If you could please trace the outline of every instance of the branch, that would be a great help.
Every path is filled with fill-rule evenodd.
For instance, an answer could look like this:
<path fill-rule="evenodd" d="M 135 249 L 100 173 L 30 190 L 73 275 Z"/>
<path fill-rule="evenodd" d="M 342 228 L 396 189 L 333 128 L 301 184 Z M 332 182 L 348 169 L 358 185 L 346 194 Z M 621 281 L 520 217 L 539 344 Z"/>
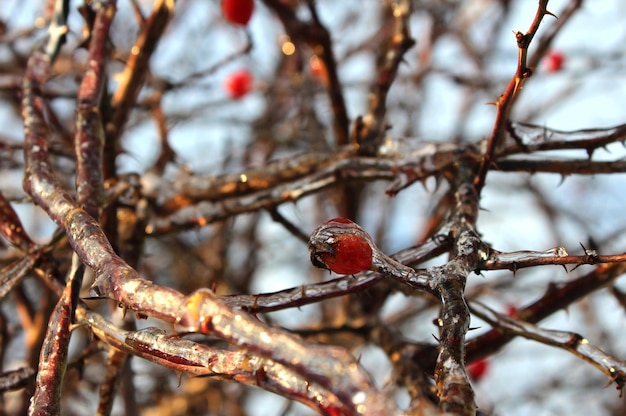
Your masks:
<path fill-rule="evenodd" d="M 35 392 L 30 402 L 29 415 L 43 416 L 60 414 L 61 408 L 61 390 L 67 364 L 68 351 L 71 333 L 70 327 L 74 314 L 75 305 L 74 301 L 80 287 L 84 267 L 76 255 L 74 255 L 66 287 L 53 312 L 48 323 L 45 339 L 40 353 Z"/>
<path fill-rule="evenodd" d="M 211 290 L 201 289 L 188 296 L 181 306 L 177 326 L 180 331 L 198 332 L 207 333 L 234 344 L 293 369 L 306 379 L 319 383 L 322 387 L 333 391 L 341 402 L 352 412 L 358 413 L 385 414 L 393 415 L 399 413 L 396 404 L 377 389 L 368 376 L 352 355 L 342 348 L 307 343 L 286 331 L 269 326 L 251 315 L 229 307 L 216 295 Z"/>
<path fill-rule="evenodd" d="M 158 44 L 173 13 L 175 4 L 175 0 L 159 0 L 154 3 L 152 13 L 146 20 L 131 51 L 127 64 L 119 78 L 120 83 L 111 100 L 111 105 L 114 110 L 113 118 L 106 124 L 106 133 L 108 140 L 115 141 L 119 138 L 143 85 L 148 68 L 150 59 Z"/>
<path fill-rule="evenodd" d="M 78 202 L 91 215 L 97 218 L 104 200 L 104 192 L 102 162 L 104 139 L 104 132 L 99 108 L 102 90 L 105 79 L 105 67 L 108 56 L 108 34 L 115 14 L 116 2 L 114 1 L 99 2 L 96 12 L 96 16 L 91 36 L 91 40 L 87 62 L 88 67 L 79 87 L 77 95 L 77 111 L 75 141 L 76 167 L 76 186 L 78 197 Z"/>
<path fill-rule="evenodd" d="M 115 348 L 158 364 L 177 372 L 200 376 L 208 376 L 227 381 L 235 381 L 239 383 L 258 387 L 301 402 L 317 410 L 334 409 L 341 414 L 347 413 L 348 409 L 340 402 L 335 394 L 316 383 L 306 380 L 297 372 L 270 359 L 260 357 L 245 351 L 221 350 L 169 335 L 159 328 L 148 328 L 137 331 L 126 331 L 119 329 L 99 315 L 92 312 L 84 312 L 82 320 L 89 325 L 95 335 L 108 344 Z"/>
<path fill-rule="evenodd" d="M 370 95 L 369 110 L 368 114 L 355 123 L 352 133 L 352 141 L 359 145 L 358 154 L 372 156 L 377 154 L 379 148 L 384 141 L 384 135 L 387 128 L 386 120 L 387 104 L 387 95 L 396 77 L 400 65 L 406 53 L 416 43 L 410 36 L 409 20 L 411 13 L 411 3 L 407 0 L 397 0 L 389 3 L 394 20 L 395 29 L 388 40 L 387 44 L 380 48 L 376 80 Z"/>
<path fill-rule="evenodd" d="M 565 350 L 588 362 L 601 371 L 617 384 L 618 390 L 623 390 L 626 380 L 626 362 L 610 356 L 597 347 L 591 344 L 589 340 L 576 333 L 543 329 L 535 325 L 497 313 L 479 302 L 472 302 L 470 308 L 474 314 L 490 324 L 493 328 L 501 330 L 506 333 L 534 340 L 546 345 L 554 346 Z"/>
<path fill-rule="evenodd" d="M 586 150 L 590 159 L 595 150 L 606 146 L 612 143 L 621 143 L 626 145 L 626 124 L 622 124 L 614 127 L 599 129 L 584 129 L 572 131 L 565 131 L 553 129 L 542 126 L 518 122 L 508 122 L 507 131 L 511 137 L 515 140 L 515 144 L 504 148 L 497 152 L 499 157 L 521 152 L 530 153 L 541 151 L 576 149 Z"/>
<path fill-rule="evenodd" d="M 528 48 L 534 36 L 539 28 L 541 22 L 546 14 L 554 15 L 547 11 L 547 6 L 548 0 L 539 0 L 539 5 L 533 21 L 525 34 L 519 31 L 515 33 L 518 47 L 518 62 L 516 72 L 503 93 L 495 104 L 497 108 L 497 112 L 495 121 L 485 154 L 478 173 L 474 180 L 474 185 L 479 195 L 484 185 L 487 173 L 492 166 L 496 150 L 501 143 L 513 104 L 521 91 L 525 80 L 532 75 L 532 70 L 527 65 Z"/>
<path fill-rule="evenodd" d="M 576 267 L 586 264 L 591 265 L 600 264 L 621 263 L 626 262 L 626 254 L 608 255 L 599 255 L 595 250 L 582 248 L 586 253 L 581 256 L 569 255 L 564 247 L 559 246 L 545 251 L 533 251 L 527 250 L 512 252 L 501 252 L 491 249 L 488 258 L 480 266 L 480 270 L 493 270 L 506 269 L 514 271 L 524 268 L 546 265 L 576 265 Z"/>
<path fill-rule="evenodd" d="M 519 310 L 516 317 L 530 323 L 536 323 L 549 316 L 555 312 L 566 308 L 574 302 L 601 288 L 608 286 L 618 277 L 626 273 L 626 263 L 598 265 L 593 271 L 573 281 L 558 286 L 554 285 L 549 288 L 546 294 L 528 306 Z M 467 346 L 467 361 L 470 362 L 495 352 L 508 343 L 513 337 L 509 334 L 505 334 L 495 329 L 468 341 Z"/>

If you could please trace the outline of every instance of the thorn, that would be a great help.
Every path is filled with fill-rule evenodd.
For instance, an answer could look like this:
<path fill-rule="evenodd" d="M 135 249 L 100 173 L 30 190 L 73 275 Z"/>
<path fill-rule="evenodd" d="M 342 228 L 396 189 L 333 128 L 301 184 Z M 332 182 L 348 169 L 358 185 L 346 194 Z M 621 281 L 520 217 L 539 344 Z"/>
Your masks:
<path fill-rule="evenodd" d="M 546 9 L 544 11 L 545 14 L 553 17 L 558 20 L 558 16 L 551 12 Z"/>

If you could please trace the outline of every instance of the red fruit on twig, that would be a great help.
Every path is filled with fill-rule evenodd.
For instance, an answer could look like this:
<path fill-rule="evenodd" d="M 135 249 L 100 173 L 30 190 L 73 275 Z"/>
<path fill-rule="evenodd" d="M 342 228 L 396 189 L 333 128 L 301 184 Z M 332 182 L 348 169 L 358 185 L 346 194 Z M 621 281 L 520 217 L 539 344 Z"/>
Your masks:
<path fill-rule="evenodd" d="M 345 218 L 334 218 L 322 224 L 312 235 L 309 245 L 312 263 L 318 267 L 327 269 L 339 274 L 353 274 L 372 269 L 372 259 L 373 251 L 372 246 L 368 240 L 369 236 L 355 223 Z"/>
<path fill-rule="evenodd" d="M 563 53 L 553 50 L 548 53 L 544 58 L 544 66 L 547 72 L 557 72 L 562 69 L 565 62 L 565 56 Z"/>
<path fill-rule="evenodd" d="M 519 311 L 518 310 L 516 306 L 509 304 L 506 306 L 505 314 L 509 317 L 513 317 L 512 318 L 516 317 Z"/>
<path fill-rule="evenodd" d="M 222 13 L 225 19 L 231 23 L 244 26 L 247 25 L 252 15 L 254 8 L 254 0 L 222 0 Z"/>
<path fill-rule="evenodd" d="M 240 70 L 232 73 L 225 79 L 224 83 L 224 87 L 230 96 L 234 99 L 239 99 L 246 95 L 252 88 L 253 82 L 253 78 L 249 71 L 245 70 Z"/>
<path fill-rule="evenodd" d="M 475 381 L 479 381 L 484 378 L 487 373 L 489 369 L 489 363 L 486 358 L 482 358 L 470 363 L 467 367 L 467 371 L 470 378 Z"/>

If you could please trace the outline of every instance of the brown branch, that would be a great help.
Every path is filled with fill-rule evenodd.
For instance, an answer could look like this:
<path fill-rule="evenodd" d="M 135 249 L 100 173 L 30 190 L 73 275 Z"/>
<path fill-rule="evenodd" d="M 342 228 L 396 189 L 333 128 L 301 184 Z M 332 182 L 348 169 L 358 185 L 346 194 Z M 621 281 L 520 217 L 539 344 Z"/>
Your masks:
<path fill-rule="evenodd" d="M 600 129 L 586 129 L 570 131 L 565 131 L 548 128 L 549 127 L 517 122 L 510 122 L 507 126 L 507 131 L 511 137 L 515 140 L 515 144 L 506 147 L 498 151 L 498 156 L 505 156 L 520 152 L 531 153 L 543 151 L 577 149 L 585 150 L 590 158 L 595 150 L 606 146 L 612 143 L 626 143 L 626 124 Z"/>
<path fill-rule="evenodd" d="M 375 156 L 384 140 L 384 134 L 388 127 L 386 119 L 387 107 L 387 95 L 396 77 L 400 65 L 403 61 L 405 54 L 415 43 L 410 34 L 409 20 L 411 13 L 411 3 L 407 0 L 396 0 L 389 3 L 395 25 L 395 29 L 388 40 L 386 47 L 382 47 L 379 53 L 376 79 L 370 95 L 369 110 L 368 114 L 355 124 L 352 133 L 352 142 L 359 144 L 358 155 Z"/>
<path fill-rule="evenodd" d="M 278 0 L 262 0 L 279 17 L 292 41 L 309 45 L 314 52 L 319 55 L 326 68 L 328 76 L 328 86 L 327 90 L 330 98 L 334 117 L 333 122 L 333 130 L 335 134 L 335 139 L 338 146 L 343 146 L 349 144 L 349 121 L 342 87 L 338 77 L 337 64 L 334 54 L 330 35 L 325 26 L 320 22 L 314 2 L 307 1 L 312 18 L 311 22 L 300 21 L 290 6 Z"/>
<path fill-rule="evenodd" d="M 80 287 L 84 268 L 78 257 L 74 256 L 66 287 L 53 312 L 48 323 L 45 339 L 40 353 L 35 392 L 29 406 L 29 415 L 43 416 L 61 414 L 61 390 L 66 369 L 69 344 L 71 333 L 70 325 L 73 319 L 75 306 L 74 301 Z"/>
<path fill-rule="evenodd" d="M 0 374 L 0 391 L 4 392 L 16 390 L 23 388 L 35 377 L 35 371 L 31 368 L 25 367 L 21 367 L 21 368 L 14 370 L 6 372 Z"/>
<path fill-rule="evenodd" d="M 439 346 L 439 352 L 435 368 L 435 376 L 440 402 L 440 407 L 443 411 L 472 416 L 476 411 L 473 391 L 465 369 L 465 338 L 470 326 L 470 314 L 464 298 L 465 285 L 469 274 L 475 271 L 488 251 L 487 247 L 481 240 L 475 228 L 479 210 L 478 194 L 471 182 L 473 172 L 468 164 L 460 162 L 452 185 L 454 192 L 455 204 L 446 225 L 454 239 L 450 259 L 446 264 L 438 269 L 434 277 L 438 280 L 437 288 L 441 299 Z"/>
<path fill-rule="evenodd" d="M 98 8 L 93 28 L 91 32 L 91 40 L 86 72 L 79 87 L 77 95 L 77 111 L 75 140 L 76 168 L 76 185 L 78 202 L 93 218 L 98 218 L 100 210 L 104 201 L 104 192 L 102 162 L 104 139 L 104 134 L 99 107 L 105 75 L 105 67 L 108 56 L 108 38 L 109 30 L 115 14 L 116 1 L 111 1 L 98 3 Z"/>
<path fill-rule="evenodd" d="M 576 301 L 601 288 L 608 286 L 618 277 L 626 273 L 626 263 L 598 265 L 593 271 L 573 281 L 557 286 L 551 286 L 545 295 L 526 307 L 519 310 L 516 315 L 518 319 L 533 323 L 537 323 L 555 312 L 566 308 Z M 467 358 L 468 362 L 494 353 L 508 343 L 513 337 L 498 330 L 492 330 L 468 341 L 467 346 Z"/>
<path fill-rule="evenodd" d="M 488 257 L 480 266 L 480 270 L 493 270 L 506 269 L 514 271 L 524 268 L 546 265 L 575 265 L 576 267 L 587 264 L 587 265 L 621 263 L 626 262 L 626 254 L 608 255 L 599 255 L 596 250 L 584 249 L 585 254 L 580 256 L 573 255 L 569 255 L 564 247 L 558 247 L 542 252 L 529 250 L 513 252 L 501 252 L 491 249 Z"/>
<path fill-rule="evenodd" d="M 507 159 L 497 162 L 497 170 L 504 172 L 554 173 L 559 174 L 564 177 L 568 175 L 586 175 L 607 174 L 622 173 L 626 172 L 626 161 L 621 160 L 615 161 L 603 161 L 577 160 L 551 160 Z"/>
<path fill-rule="evenodd" d="M 538 40 L 535 50 L 528 60 L 528 67 L 532 69 L 537 67 L 541 59 L 548 50 L 554 39 L 567 24 L 578 9 L 582 6 L 583 0 L 570 0 L 570 3 L 558 15 L 558 17 L 552 25 L 548 26 L 542 35 Z"/>
<path fill-rule="evenodd" d="M 492 131 L 483 160 L 477 175 L 474 180 L 474 185 L 479 195 L 484 185 L 487 173 L 492 166 L 496 150 L 500 145 L 503 139 L 506 127 L 513 104 L 521 91 L 525 80 L 532 75 L 532 69 L 527 66 L 528 47 L 537 31 L 541 22 L 546 14 L 553 15 L 547 9 L 548 0 L 539 0 L 539 4 L 534 18 L 528 30 L 525 34 L 519 31 L 515 33 L 518 49 L 518 62 L 516 72 L 503 93 L 495 104 L 497 108 L 497 112 Z"/>
<path fill-rule="evenodd" d="M 147 196 L 153 199 L 158 198 L 156 210 L 165 206 L 165 212 L 176 211 L 169 216 L 150 218 L 145 232 L 154 235 L 202 226 L 236 214 L 275 207 L 283 203 L 295 201 L 326 188 L 352 180 L 396 179 L 387 194 L 393 195 L 417 181 L 433 176 L 438 176 L 455 164 L 459 155 L 479 161 L 480 155 L 474 146 L 464 146 L 427 144 L 411 151 L 407 150 L 400 155 L 388 158 L 351 157 L 349 150 L 336 155 L 318 154 L 313 153 L 294 158 L 281 159 L 263 168 L 246 171 L 240 174 L 217 177 L 190 177 L 173 183 L 157 182 L 152 189 L 146 190 Z M 202 202 L 192 203 L 202 195 Z"/>
<path fill-rule="evenodd" d="M 145 22 L 131 51 L 128 61 L 123 72 L 119 78 L 120 83 L 111 100 L 111 105 L 114 111 L 113 118 L 105 125 L 107 139 L 116 143 L 136 102 L 139 93 L 144 83 L 150 59 L 167 26 L 173 13 L 175 3 L 174 0 L 159 0 L 154 3 L 152 12 Z"/>
<path fill-rule="evenodd" d="M 589 340 L 578 334 L 570 332 L 544 329 L 532 324 L 500 314 L 478 302 L 473 302 L 469 305 L 472 312 L 495 328 L 503 331 L 508 334 L 519 336 L 563 349 L 591 364 L 605 374 L 609 379 L 617 384 L 618 389 L 622 390 L 626 382 L 626 362 L 610 356 L 597 347 L 591 344 Z"/>
<path fill-rule="evenodd" d="M 216 295 L 211 290 L 201 289 L 188 296 L 181 308 L 177 326 L 181 331 L 201 332 L 213 335 L 291 368 L 298 372 L 307 380 L 311 380 L 334 392 L 343 405 L 355 413 L 370 412 L 374 414 L 394 415 L 399 413 L 395 403 L 379 391 L 356 360 L 343 348 L 319 345 L 308 343 L 285 331 L 274 328 L 241 311 L 230 308 Z"/>
<path fill-rule="evenodd" d="M 333 392 L 312 381 L 304 379 L 301 375 L 286 366 L 267 358 L 263 358 L 246 351 L 236 351 L 217 349 L 187 340 L 168 335 L 164 331 L 157 328 L 148 328 L 138 331 L 124 331 L 114 326 L 100 315 L 84 311 L 82 318 L 99 338 L 115 348 L 156 363 L 177 372 L 200 376 L 208 376 L 227 381 L 232 381 L 258 387 L 301 402 L 320 411 L 326 410 L 339 412 L 339 414 L 351 414 L 348 407 L 341 403 Z"/>

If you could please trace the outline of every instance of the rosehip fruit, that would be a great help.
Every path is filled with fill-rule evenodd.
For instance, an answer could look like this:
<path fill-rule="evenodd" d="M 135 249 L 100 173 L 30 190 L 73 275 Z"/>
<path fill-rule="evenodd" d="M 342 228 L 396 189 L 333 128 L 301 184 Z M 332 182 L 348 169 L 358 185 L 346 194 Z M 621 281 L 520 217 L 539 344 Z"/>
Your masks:
<path fill-rule="evenodd" d="M 328 269 L 338 274 L 354 274 L 371 269 L 373 250 L 369 240 L 369 236 L 353 222 L 345 218 L 335 218 L 324 223 L 313 233 L 308 245 L 311 252 L 311 262 L 317 267 Z"/>
<path fill-rule="evenodd" d="M 556 51 L 550 51 L 544 58 L 544 66 L 547 72 L 557 72 L 562 69 L 565 62 L 565 56 L 563 53 Z"/>
<path fill-rule="evenodd" d="M 506 309 L 505 313 L 508 317 L 512 317 L 513 318 L 517 316 L 518 312 L 518 310 L 516 306 L 509 304 L 507 306 L 506 304 Z"/>
<path fill-rule="evenodd" d="M 230 96 L 234 99 L 239 99 L 245 96 L 252 88 L 253 82 L 253 78 L 249 71 L 245 70 L 240 70 L 232 73 L 225 79 L 224 83 L 224 87 Z"/>
<path fill-rule="evenodd" d="M 467 367 L 467 371 L 469 376 L 472 380 L 479 381 L 484 378 L 487 373 L 489 369 L 489 363 L 486 358 L 482 358 L 470 363 Z"/>
<path fill-rule="evenodd" d="M 252 15 L 254 8 L 254 0 L 222 0 L 221 9 L 222 7 L 222 13 L 225 19 L 231 23 L 244 26 L 247 25 Z"/>
<path fill-rule="evenodd" d="M 309 61 L 309 70 L 312 77 L 320 81 L 324 86 L 328 86 L 328 73 L 326 67 L 324 63 L 317 55 L 313 55 Z"/>

